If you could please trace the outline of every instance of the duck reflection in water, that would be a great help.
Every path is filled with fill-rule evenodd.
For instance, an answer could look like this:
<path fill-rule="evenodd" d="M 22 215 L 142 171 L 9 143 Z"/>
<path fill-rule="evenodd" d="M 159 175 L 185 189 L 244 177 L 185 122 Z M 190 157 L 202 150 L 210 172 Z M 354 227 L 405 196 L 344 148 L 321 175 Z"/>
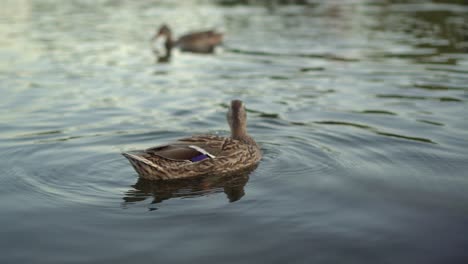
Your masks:
<path fill-rule="evenodd" d="M 223 39 L 223 34 L 212 30 L 188 33 L 180 37 L 176 40 L 173 39 L 172 32 L 170 28 L 167 25 L 163 24 L 152 39 L 153 42 L 157 40 L 162 37 L 164 42 L 165 53 L 162 56 L 157 50 L 153 49 L 153 52 L 156 56 L 158 62 L 168 62 L 171 57 L 171 53 L 173 48 L 179 48 L 183 52 L 187 52 L 207 54 L 214 53 L 215 47 L 221 44 Z"/>
<path fill-rule="evenodd" d="M 248 181 L 250 172 L 254 170 L 254 168 L 241 172 L 235 174 L 219 176 L 220 175 L 209 175 L 201 177 L 197 177 L 184 179 L 177 179 L 169 181 L 159 180 L 147 180 L 139 177 L 136 183 L 132 187 L 134 188 L 126 192 L 123 198 L 125 205 L 133 203 L 140 202 L 152 197 L 151 205 L 161 203 L 172 198 L 193 198 L 205 196 L 216 193 L 224 192 L 229 202 L 235 202 L 241 199 L 245 194 L 244 188 Z M 157 210 L 157 207 L 151 206 L 149 210 Z"/>

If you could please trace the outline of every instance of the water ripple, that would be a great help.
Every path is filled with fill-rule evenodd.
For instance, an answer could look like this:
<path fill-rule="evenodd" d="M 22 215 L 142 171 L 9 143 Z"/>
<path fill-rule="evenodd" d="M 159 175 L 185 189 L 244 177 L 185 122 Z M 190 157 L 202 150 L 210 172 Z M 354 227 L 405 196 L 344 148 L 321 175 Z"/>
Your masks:
<path fill-rule="evenodd" d="M 21 199 L 29 200 L 51 205 L 57 205 L 65 203 L 71 204 L 75 203 L 98 206 L 109 205 L 113 207 L 113 202 L 123 182 L 128 181 L 119 177 L 115 177 L 115 173 L 124 167 L 120 156 L 114 154 L 108 155 L 98 154 L 70 153 L 67 155 L 58 155 L 53 153 L 61 148 L 56 143 L 56 147 L 40 145 L 30 148 L 23 146 L 20 150 L 12 148 L 11 154 L 6 162 L 13 164 L 8 169 L 7 173 L 8 177 L 3 179 L 8 182 L 12 183 L 7 190 L 13 193 L 21 189 L 28 196 Z M 31 159 L 31 158 L 37 160 L 39 164 L 25 164 L 20 161 Z M 85 167 L 80 166 L 86 164 Z"/>
<path fill-rule="evenodd" d="M 380 131 L 377 129 L 370 126 L 356 123 L 345 122 L 341 121 L 317 121 L 313 123 L 325 125 L 331 125 L 348 126 L 363 129 L 374 132 L 374 133 L 385 136 L 399 138 L 403 139 L 416 141 L 421 142 L 436 144 L 436 142 L 426 138 L 417 137 L 401 135 L 382 131 Z"/>

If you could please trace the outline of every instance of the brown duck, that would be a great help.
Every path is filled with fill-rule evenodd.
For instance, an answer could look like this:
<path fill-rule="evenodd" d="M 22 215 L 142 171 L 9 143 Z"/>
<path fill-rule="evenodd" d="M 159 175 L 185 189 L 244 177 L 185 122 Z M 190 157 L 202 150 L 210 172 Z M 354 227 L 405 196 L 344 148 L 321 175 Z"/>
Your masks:
<path fill-rule="evenodd" d="M 219 33 L 212 30 L 206 31 L 189 33 L 180 37 L 176 40 L 173 40 L 172 36 L 172 32 L 167 25 L 163 24 L 155 35 L 152 40 L 155 40 L 160 37 L 165 37 L 165 43 L 166 53 L 170 55 L 172 48 L 178 47 L 182 51 L 198 53 L 213 53 L 216 46 L 222 44 L 223 34 Z"/>
<path fill-rule="evenodd" d="M 197 176 L 218 174 L 223 175 L 239 172 L 254 168 L 260 160 L 262 156 L 261 151 L 254 139 L 247 134 L 247 120 L 246 111 L 243 103 L 239 100 L 233 100 L 230 106 L 227 114 L 227 118 L 231 131 L 231 137 L 222 137 L 214 135 L 199 135 L 181 139 L 171 144 L 154 147 L 144 150 L 123 153 L 139 175 L 143 178 L 153 180 L 160 180 L 185 178 Z"/>

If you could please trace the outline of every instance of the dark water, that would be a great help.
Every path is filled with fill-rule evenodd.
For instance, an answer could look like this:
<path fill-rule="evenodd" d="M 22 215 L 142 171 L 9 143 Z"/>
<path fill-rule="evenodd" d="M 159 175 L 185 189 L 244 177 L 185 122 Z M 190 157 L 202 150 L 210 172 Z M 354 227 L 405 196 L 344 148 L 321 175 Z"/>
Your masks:
<path fill-rule="evenodd" d="M 0 263 L 435 263 L 468 263 L 468 109 L 468 4 L 464 1 L 313 1 L 306 5 L 245 4 L 233 2 L 176 1 L 21 1 L 5 0 L 0 13 Z M 142 182 L 120 152 L 159 144 L 187 135 L 206 132 L 228 134 L 225 116 L 227 104 L 233 98 L 244 99 L 249 110 L 249 131 L 263 147 L 264 158 L 254 173 L 228 178 L 211 177 L 171 183 Z M 148 41 L 157 25 L 169 22 L 177 35 L 195 29 L 215 27 L 226 32 L 225 47 L 214 56 L 175 53 L 170 63 L 155 65 Z"/>

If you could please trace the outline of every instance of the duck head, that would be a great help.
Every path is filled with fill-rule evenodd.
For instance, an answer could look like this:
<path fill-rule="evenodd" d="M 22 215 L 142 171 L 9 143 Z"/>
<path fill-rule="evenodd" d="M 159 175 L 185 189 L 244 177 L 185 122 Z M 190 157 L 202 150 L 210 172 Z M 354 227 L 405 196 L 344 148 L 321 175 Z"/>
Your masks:
<path fill-rule="evenodd" d="M 227 120 L 229 124 L 231 131 L 231 137 L 235 139 L 241 140 L 249 138 L 247 134 L 247 116 L 245 107 L 242 101 L 238 100 L 232 100 L 227 115 Z"/>
<path fill-rule="evenodd" d="M 172 33 L 169 27 L 165 24 L 162 24 L 159 29 L 155 35 L 152 39 L 155 40 L 159 38 L 160 37 L 165 37 L 166 39 L 167 40 L 172 38 Z"/>

